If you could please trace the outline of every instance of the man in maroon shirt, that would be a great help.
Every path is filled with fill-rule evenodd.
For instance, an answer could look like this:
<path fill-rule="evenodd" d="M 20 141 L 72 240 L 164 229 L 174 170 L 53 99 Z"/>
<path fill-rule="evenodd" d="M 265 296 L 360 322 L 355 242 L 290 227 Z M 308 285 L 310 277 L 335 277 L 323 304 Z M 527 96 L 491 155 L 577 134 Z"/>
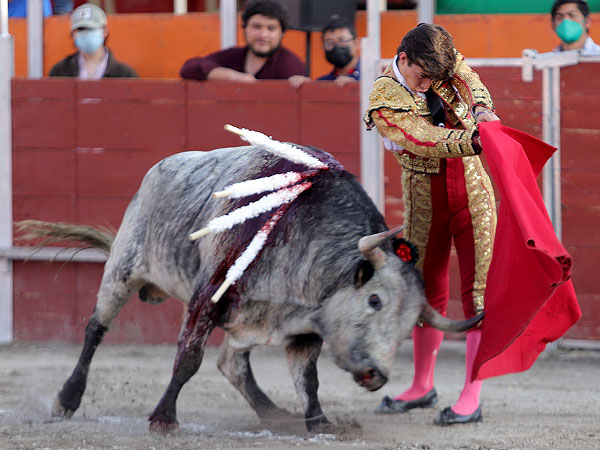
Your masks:
<path fill-rule="evenodd" d="M 283 5 L 274 0 L 253 0 L 248 3 L 242 15 L 242 23 L 246 47 L 233 47 L 210 54 L 205 57 L 198 57 L 190 59 L 184 64 L 180 72 L 181 77 L 186 79 L 207 80 L 224 80 L 242 82 L 253 82 L 260 79 L 287 79 L 294 75 L 305 75 L 305 67 L 298 57 L 290 51 L 281 46 L 281 41 L 287 27 L 287 12 Z"/>

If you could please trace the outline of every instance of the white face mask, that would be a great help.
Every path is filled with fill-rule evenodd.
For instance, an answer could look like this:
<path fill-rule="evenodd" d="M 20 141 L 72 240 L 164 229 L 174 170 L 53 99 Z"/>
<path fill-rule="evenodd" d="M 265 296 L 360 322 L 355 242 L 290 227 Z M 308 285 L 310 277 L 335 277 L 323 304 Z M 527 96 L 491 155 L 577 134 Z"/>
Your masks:
<path fill-rule="evenodd" d="M 77 31 L 75 35 L 74 43 L 77 48 L 81 51 L 89 54 L 93 53 L 97 50 L 103 45 L 104 41 L 104 34 L 102 28 L 97 28 L 93 29 L 88 29 Z"/>

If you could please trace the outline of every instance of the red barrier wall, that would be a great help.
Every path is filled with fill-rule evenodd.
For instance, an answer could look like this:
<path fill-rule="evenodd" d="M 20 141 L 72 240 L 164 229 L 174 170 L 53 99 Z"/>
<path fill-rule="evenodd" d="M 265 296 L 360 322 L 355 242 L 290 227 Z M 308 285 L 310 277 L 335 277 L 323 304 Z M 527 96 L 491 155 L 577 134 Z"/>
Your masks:
<path fill-rule="evenodd" d="M 107 80 L 99 82 L 80 82 L 73 80 L 13 80 L 13 148 L 14 220 L 30 218 L 118 227 L 125 208 L 147 170 L 161 158 L 182 150 L 206 150 L 219 147 L 242 145 L 238 138 L 222 130 L 225 123 L 262 131 L 277 139 L 323 148 L 338 158 L 351 173 L 360 174 L 359 134 L 360 118 L 357 84 L 340 88 L 329 83 L 311 83 L 295 91 L 286 82 L 270 81 L 249 85 L 214 82 L 199 83 L 163 80 Z M 600 185 L 596 182 L 600 168 L 600 156 L 595 150 L 598 144 L 600 113 L 592 107 L 600 100 L 599 64 L 586 64 L 563 70 L 563 143 L 563 238 L 575 261 L 573 277 L 584 315 L 581 321 L 569 331 L 568 338 L 600 339 L 600 318 L 597 273 L 600 266 Z M 100 264 L 15 262 L 15 336 L 16 340 L 82 340 L 84 323 L 92 312 L 102 268 Z M 491 91 L 503 123 L 541 137 L 541 83 L 539 73 L 531 84 L 520 82 L 520 69 L 478 69 Z M 134 297 L 125 307 L 106 339 L 113 342 L 175 342 L 183 308 L 175 299 L 158 306 L 144 304 Z M 397 163 L 386 154 L 386 217 L 389 227 L 402 223 L 400 172 Z M 452 301 L 449 310 L 451 316 L 462 317 L 458 301 Z M 454 275 L 451 279 L 451 297 L 459 298 L 458 283 Z M 452 270 L 458 272 L 454 258 Z"/>
<path fill-rule="evenodd" d="M 286 82 L 268 81 L 252 85 L 240 85 L 221 82 L 207 83 L 161 80 L 106 80 L 99 82 L 81 82 L 65 79 L 26 80 L 17 78 L 13 83 L 13 153 L 14 221 L 30 218 L 118 227 L 125 209 L 147 170 L 162 158 L 182 150 L 202 150 L 243 144 L 237 137 L 223 130 L 223 125 L 228 123 L 262 131 L 281 140 L 327 148 L 352 172 L 359 173 L 359 134 L 358 85 L 336 87 L 327 83 L 315 83 L 296 91 Z M 15 335 L 16 340 L 81 340 L 85 322 L 92 311 L 103 268 L 98 264 L 18 262 L 14 265 L 15 282 L 14 299 Z M 153 343 L 175 341 L 181 320 L 182 306 L 173 299 L 160 306 L 149 306 L 133 298 L 125 307 L 106 340 L 114 342 L 130 341 Z"/>

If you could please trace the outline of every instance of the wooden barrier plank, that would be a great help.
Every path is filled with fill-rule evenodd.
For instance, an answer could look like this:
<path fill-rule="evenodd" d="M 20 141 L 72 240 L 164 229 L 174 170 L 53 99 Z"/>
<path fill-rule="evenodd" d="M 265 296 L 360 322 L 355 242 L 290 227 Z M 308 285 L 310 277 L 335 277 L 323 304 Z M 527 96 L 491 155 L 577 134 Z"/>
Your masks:
<path fill-rule="evenodd" d="M 564 337 L 574 339 L 592 339 L 596 340 L 600 339 L 600 324 L 597 318 L 600 317 L 600 294 L 583 294 L 577 293 L 578 300 L 582 310 L 582 317 L 575 325 L 568 330 Z"/>
<path fill-rule="evenodd" d="M 572 257 L 573 263 L 573 282 L 578 295 L 585 294 L 598 294 L 598 274 L 600 271 L 600 246 L 594 245 L 567 245 L 566 247 Z"/>
<path fill-rule="evenodd" d="M 494 100 L 500 99 L 519 100 L 541 100 L 542 96 L 542 77 L 539 71 L 534 71 L 534 78 L 532 82 L 526 82 L 522 81 L 521 67 L 473 67 L 473 70 L 477 73 L 490 92 Z"/>
<path fill-rule="evenodd" d="M 76 211 L 76 199 L 72 196 L 67 197 L 63 196 L 58 197 L 19 195 L 13 195 L 13 217 L 14 221 L 18 221 L 27 219 L 31 219 L 66 222 L 72 222 L 77 220 Z"/>
<path fill-rule="evenodd" d="M 188 121 L 187 126 L 188 150 L 208 150 L 221 147 L 248 145 L 238 137 L 224 130 L 224 125 L 228 124 L 261 132 L 281 141 L 298 142 L 300 137 L 299 94 L 285 81 L 270 81 L 250 85 L 238 83 L 210 82 L 198 83 L 188 81 Z M 223 99 L 215 98 L 215 92 L 219 92 Z"/>
<path fill-rule="evenodd" d="M 597 206 L 577 207 L 562 207 L 563 216 L 563 242 L 570 245 L 595 246 L 600 246 L 600 233 L 597 231 L 600 230 L 600 210 Z"/>
<path fill-rule="evenodd" d="M 183 149 L 185 142 L 185 112 L 183 101 L 156 102 L 154 98 L 150 98 L 145 101 L 122 99 L 101 100 L 99 99 L 90 101 L 83 99 L 79 100 L 77 116 L 77 147 L 104 148 L 120 149 L 127 148 L 144 150 L 161 149 L 175 152 Z"/>
<path fill-rule="evenodd" d="M 53 99 L 33 99 L 29 100 L 15 99 L 13 103 L 13 123 L 19 123 L 22 131 L 28 130 L 22 133 L 13 133 L 14 146 L 25 147 L 62 148 L 67 147 L 72 147 L 74 142 L 74 107 L 71 100 Z"/>
<path fill-rule="evenodd" d="M 77 177 L 78 195 L 82 197 L 114 197 L 128 200 L 132 198 L 137 191 L 146 172 L 155 164 L 162 159 L 179 151 L 149 150 L 111 149 L 99 149 L 77 148 Z"/>
<path fill-rule="evenodd" d="M 341 152 L 354 155 L 354 167 L 360 164 L 360 137 L 356 130 L 362 125 L 360 119 L 360 112 L 357 104 L 351 105 L 344 103 L 336 103 L 330 102 L 322 103 L 321 102 L 301 102 L 300 112 L 301 138 L 298 144 L 314 146 L 334 154 Z M 360 175 L 359 171 L 354 171 L 354 175 Z"/>
<path fill-rule="evenodd" d="M 47 262 L 13 262 L 14 276 L 14 317 L 15 339 L 25 341 L 50 340 L 64 340 L 69 341 L 73 339 L 72 319 L 77 297 L 75 288 L 76 268 L 71 265 L 52 264 Z"/>
<path fill-rule="evenodd" d="M 561 199 L 563 207 L 581 207 L 600 208 L 600 167 L 588 169 L 562 169 L 561 173 L 562 185 L 562 192 Z"/>
<path fill-rule="evenodd" d="M 76 157 L 70 149 L 31 149 L 15 148 L 13 155 L 13 194 L 18 195 L 53 196 L 74 196 L 74 180 L 76 173 Z"/>
<path fill-rule="evenodd" d="M 600 63 L 585 62 L 577 65 L 561 68 L 561 79 L 562 93 L 572 91 L 579 94 L 597 96 L 600 91 Z"/>
<path fill-rule="evenodd" d="M 76 206 L 76 220 L 78 223 L 87 224 L 94 226 L 98 226 L 111 227 L 117 230 L 120 225 L 127 206 L 130 202 L 130 198 L 117 198 L 79 197 Z"/>
<path fill-rule="evenodd" d="M 600 151 L 597 150 L 600 145 L 600 130 L 566 129 L 562 128 L 561 131 L 561 161 L 563 169 L 576 169 L 580 168 L 592 170 L 600 169 Z"/>

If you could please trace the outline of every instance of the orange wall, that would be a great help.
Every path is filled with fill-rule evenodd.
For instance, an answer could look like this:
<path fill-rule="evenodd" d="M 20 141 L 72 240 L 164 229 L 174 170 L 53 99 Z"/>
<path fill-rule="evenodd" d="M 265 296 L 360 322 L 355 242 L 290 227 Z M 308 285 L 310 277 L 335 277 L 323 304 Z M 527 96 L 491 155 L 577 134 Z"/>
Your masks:
<path fill-rule="evenodd" d="M 117 14 L 109 16 L 110 46 L 117 58 L 132 65 L 143 78 L 176 78 L 183 62 L 189 57 L 206 54 L 219 49 L 219 15 L 211 13 L 190 13 L 184 16 L 148 13 L 144 14 Z M 448 15 L 436 16 L 436 23 L 446 27 L 454 37 L 456 46 L 466 57 L 519 57 L 523 48 L 535 48 L 541 51 L 550 51 L 558 42 L 550 27 L 549 15 L 543 14 L 493 15 Z M 47 75 L 52 65 L 74 50 L 69 34 L 69 18 L 62 16 L 54 16 L 45 19 L 44 42 L 44 70 Z M 403 35 L 417 23 L 416 13 L 412 11 L 389 11 L 382 14 L 382 57 L 392 57 Z M 27 76 L 26 19 L 11 19 L 9 27 L 15 38 L 15 71 L 17 76 Z M 320 33 L 314 33 L 312 37 L 312 75 L 317 76 L 327 72 L 329 68 L 320 45 Z M 305 60 L 305 33 L 291 29 L 284 38 L 284 44 Z M 357 29 L 359 36 L 365 36 L 366 24 L 366 14 L 362 11 L 357 14 Z M 592 38 L 600 42 L 600 26 L 591 29 Z M 596 21 L 600 24 L 600 14 L 591 14 Z M 238 42 L 243 42 L 242 34 L 238 32 Z"/>

